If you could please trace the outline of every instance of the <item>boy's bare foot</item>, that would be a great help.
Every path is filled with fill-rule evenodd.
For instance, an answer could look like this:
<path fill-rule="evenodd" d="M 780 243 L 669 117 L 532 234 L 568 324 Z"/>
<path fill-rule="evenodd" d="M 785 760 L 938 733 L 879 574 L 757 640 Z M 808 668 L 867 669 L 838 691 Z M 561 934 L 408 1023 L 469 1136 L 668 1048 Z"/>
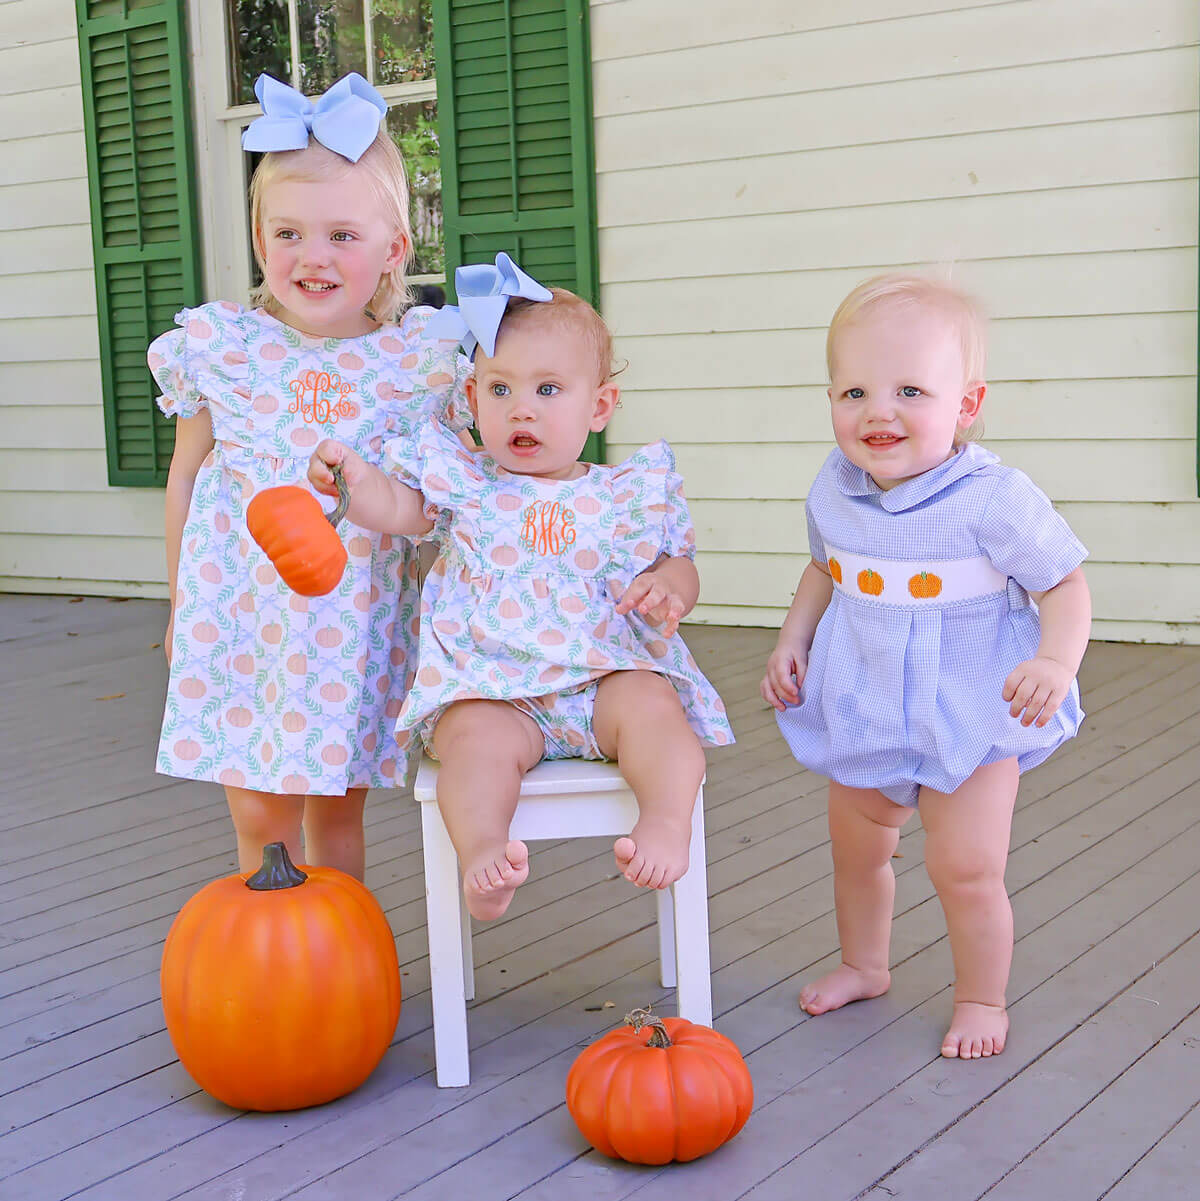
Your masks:
<path fill-rule="evenodd" d="M 941 1053 L 942 1057 L 970 1059 L 989 1056 L 1003 1052 L 1009 1025 L 1006 1007 L 974 1002 L 955 1002 L 952 1021 L 942 1044 Z"/>
<path fill-rule="evenodd" d="M 614 844 L 614 852 L 617 866 L 626 879 L 638 886 L 660 889 L 671 885 L 686 872 L 689 864 L 689 850 L 691 826 L 690 814 L 688 819 L 678 822 L 649 818 L 639 820 L 629 835 L 618 838 Z"/>
<path fill-rule="evenodd" d="M 890 973 L 886 971 L 863 971 L 843 963 L 831 972 L 804 986 L 799 995 L 799 1007 L 811 1015 L 816 1015 L 831 1011 L 855 1001 L 877 997 L 886 992 L 890 986 Z"/>
<path fill-rule="evenodd" d="M 463 889 L 468 911 L 479 920 L 492 920 L 502 915 L 509 905 L 517 887 L 527 879 L 529 873 L 528 850 L 524 842 L 510 839 L 501 854 L 486 857 L 463 869 Z"/>

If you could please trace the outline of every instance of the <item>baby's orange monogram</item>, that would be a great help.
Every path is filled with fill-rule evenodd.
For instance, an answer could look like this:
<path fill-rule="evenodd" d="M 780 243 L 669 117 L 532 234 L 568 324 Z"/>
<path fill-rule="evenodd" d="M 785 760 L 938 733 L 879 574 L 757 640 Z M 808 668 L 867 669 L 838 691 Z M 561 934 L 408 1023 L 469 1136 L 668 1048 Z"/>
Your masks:
<path fill-rule="evenodd" d="M 530 550 L 540 554 L 558 554 L 576 541 L 575 512 L 557 502 L 541 501 L 531 504 L 522 511 L 523 523 L 520 538 L 521 543 Z"/>
<path fill-rule="evenodd" d="M 339 374 L 313 370 L 309 370 L 285 384 L 295 397 L 289 407 L 288 412 L 299 412 L 305 421 L 326 424 L 336 423 L 340 418 L 354 415 L 354 407 L 346 398 L 354 389 L 354 384 L 343 382 Z"/>

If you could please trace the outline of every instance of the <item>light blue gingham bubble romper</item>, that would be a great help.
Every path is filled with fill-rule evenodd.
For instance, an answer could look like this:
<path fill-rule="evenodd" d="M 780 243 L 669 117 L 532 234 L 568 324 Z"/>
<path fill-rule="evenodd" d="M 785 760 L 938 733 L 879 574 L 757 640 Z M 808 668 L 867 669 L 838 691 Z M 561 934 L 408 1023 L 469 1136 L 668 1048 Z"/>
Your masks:
<path fill-rule="evenodd" d="M 873 594 L 880 581 L 864 574 L 842 580 L 817 627 L 798 704 L 776 715 L 780 730 L 798 762 L 848 787 L 878 789 L 896 803 L 916 806 L 920 786 L 950 794 L 983 765 L 1016 756 L 1021 772 L 1038 765 L 1077 731 L 1083 716 L 1076 682 L 1046 727 L 1022 726 L 1001 694 L 1011 669 L 1036 654 L 1040 639 L 1039 613 L 1027 592 L 1048 590 L 1081 564 L 1088 552 L 1032 480 L 975 443 L 968 443 L 942 464 L 885 492 L 836 448 L 825 461 L 811 489 L 806 506 L 811 557 L 827 564 L 835 547 L 861 563 L 874 561 L 884 576 L 901 568 L 911 581 L 955 573 L 955 563 L 984 557 L 999 574 L 1000 587 L 983 595 L 949 601 L 924 594 L 934 589 L 914 584 L 902 605 Z"/>

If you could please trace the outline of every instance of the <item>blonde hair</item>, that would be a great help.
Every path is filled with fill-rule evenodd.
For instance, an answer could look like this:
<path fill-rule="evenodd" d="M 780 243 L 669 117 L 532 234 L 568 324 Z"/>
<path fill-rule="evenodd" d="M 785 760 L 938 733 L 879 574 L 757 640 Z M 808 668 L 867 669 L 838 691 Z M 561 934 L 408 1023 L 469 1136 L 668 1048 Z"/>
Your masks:
<path fill-rule="evenodd" d="M 384 323 L 395 321 L 410 302 L 406 274 L 412 260 L 413 239 L 409 213 L 409 190 L 403 158 L 382 124 L 377 136 L 358 161 L 353 163 L 313 139 L 301 150 L 268 152 L 260 161 L 251 180 L 249 191 L 254 254 L 260 270 L 266 274 L 261 243 L 261 227 L 264 192 L 274 183 L 284 179 L 310 181 L 337 179 L 353 171 L 365 171 L 388 224 L 403 235 L 407 248 L 404 258 L 393 270 L 382 274 L 379 285 L 365 310 L 374 320 Z M 277 317 L 281 307 L 264 280 L 251 294 L 251 302 Z"/>
<path fill-rule="evenodd" d="M 977 300 L 945 278 L 914 272 L 891 272 L 872 277 L 856 286 L 839 305 L 831 320 L 826 339 L 826 366 L 831 379 L 837 337 L 843 329 L 861 317 L 887 305 L 936 309 L 948 320 L 959 339 L 966 383 L 971 386 L 985 382 L 987 343 L 987 317 Z M 980 418 L 955 438 L 956 444 L 981 436 L 983 426 Z"/>
<path fill-rule="evenodd" d="M 591 304 L 574 293 L 560 288 L 551 288 L 552 301 L 541 302 L 518 297 L 509 300 L 501 325 L 501 331 L 539 322 L 553 323 L 560 328 L 568 328 L 581 335 L 595 356 L 600 384 L 608 383 L 618 372 L 613 363 L 612 334 L 604 320 Z"/>

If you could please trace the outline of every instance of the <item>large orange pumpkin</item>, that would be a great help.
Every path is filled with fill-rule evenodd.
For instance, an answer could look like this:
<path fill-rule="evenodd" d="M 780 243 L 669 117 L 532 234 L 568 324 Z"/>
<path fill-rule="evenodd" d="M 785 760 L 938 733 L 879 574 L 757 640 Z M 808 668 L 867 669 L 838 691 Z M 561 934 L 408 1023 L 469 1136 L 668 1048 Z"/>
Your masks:
<path fill-rule="evenodd" d="M 609 1033 L 583 1051 L 572 1064 L 566 1083 L 566 1105 L 585 1139 L 599 1152 L 634 1163 L 653 1164 L 693 1160 L 714 1150 L 736 1135 L 749 1117 L 753 1103 L 753 1086 L 748 1068 L 734 1042 L 710 1028 L 679 1018 L 659 1018 L 637 1009 L 626 1017 L 626 1025 Z"/>
<path fill-rule="evenodd" d="M 339 464 L 332 470 L 339 492 L 338 506 L 327 516 L 313 494 L 302 486 L 286 485 L 264 489 L 254 496 L 247 507 L 246 518 L 250 534 L 268 556 L 283 580 L 293 591 L 306 596 L 325 595 L 334 589 L 341 579 L 349 557 L 336 531 L 336 526 L 345 514 L 350 499 Z"/>
<path fill-rule="evenodd" d="M 295 868 L 281 842 L 265 847 L 263 867 L 257 872 L 230 876 L 206 885 L 183 906 L 167 936 L 162 960 L 161 989 L 167 1028 L 181 1063 L 203 1089 L 234 1108 L 266 1111 L 294 1109 L 328 1102 L 357 1088 L 377 1066 L 392 1038 L 401 1007 L 401 985 L 393 935 L 378 903 L 363 883 L 328 867 Z"/>

